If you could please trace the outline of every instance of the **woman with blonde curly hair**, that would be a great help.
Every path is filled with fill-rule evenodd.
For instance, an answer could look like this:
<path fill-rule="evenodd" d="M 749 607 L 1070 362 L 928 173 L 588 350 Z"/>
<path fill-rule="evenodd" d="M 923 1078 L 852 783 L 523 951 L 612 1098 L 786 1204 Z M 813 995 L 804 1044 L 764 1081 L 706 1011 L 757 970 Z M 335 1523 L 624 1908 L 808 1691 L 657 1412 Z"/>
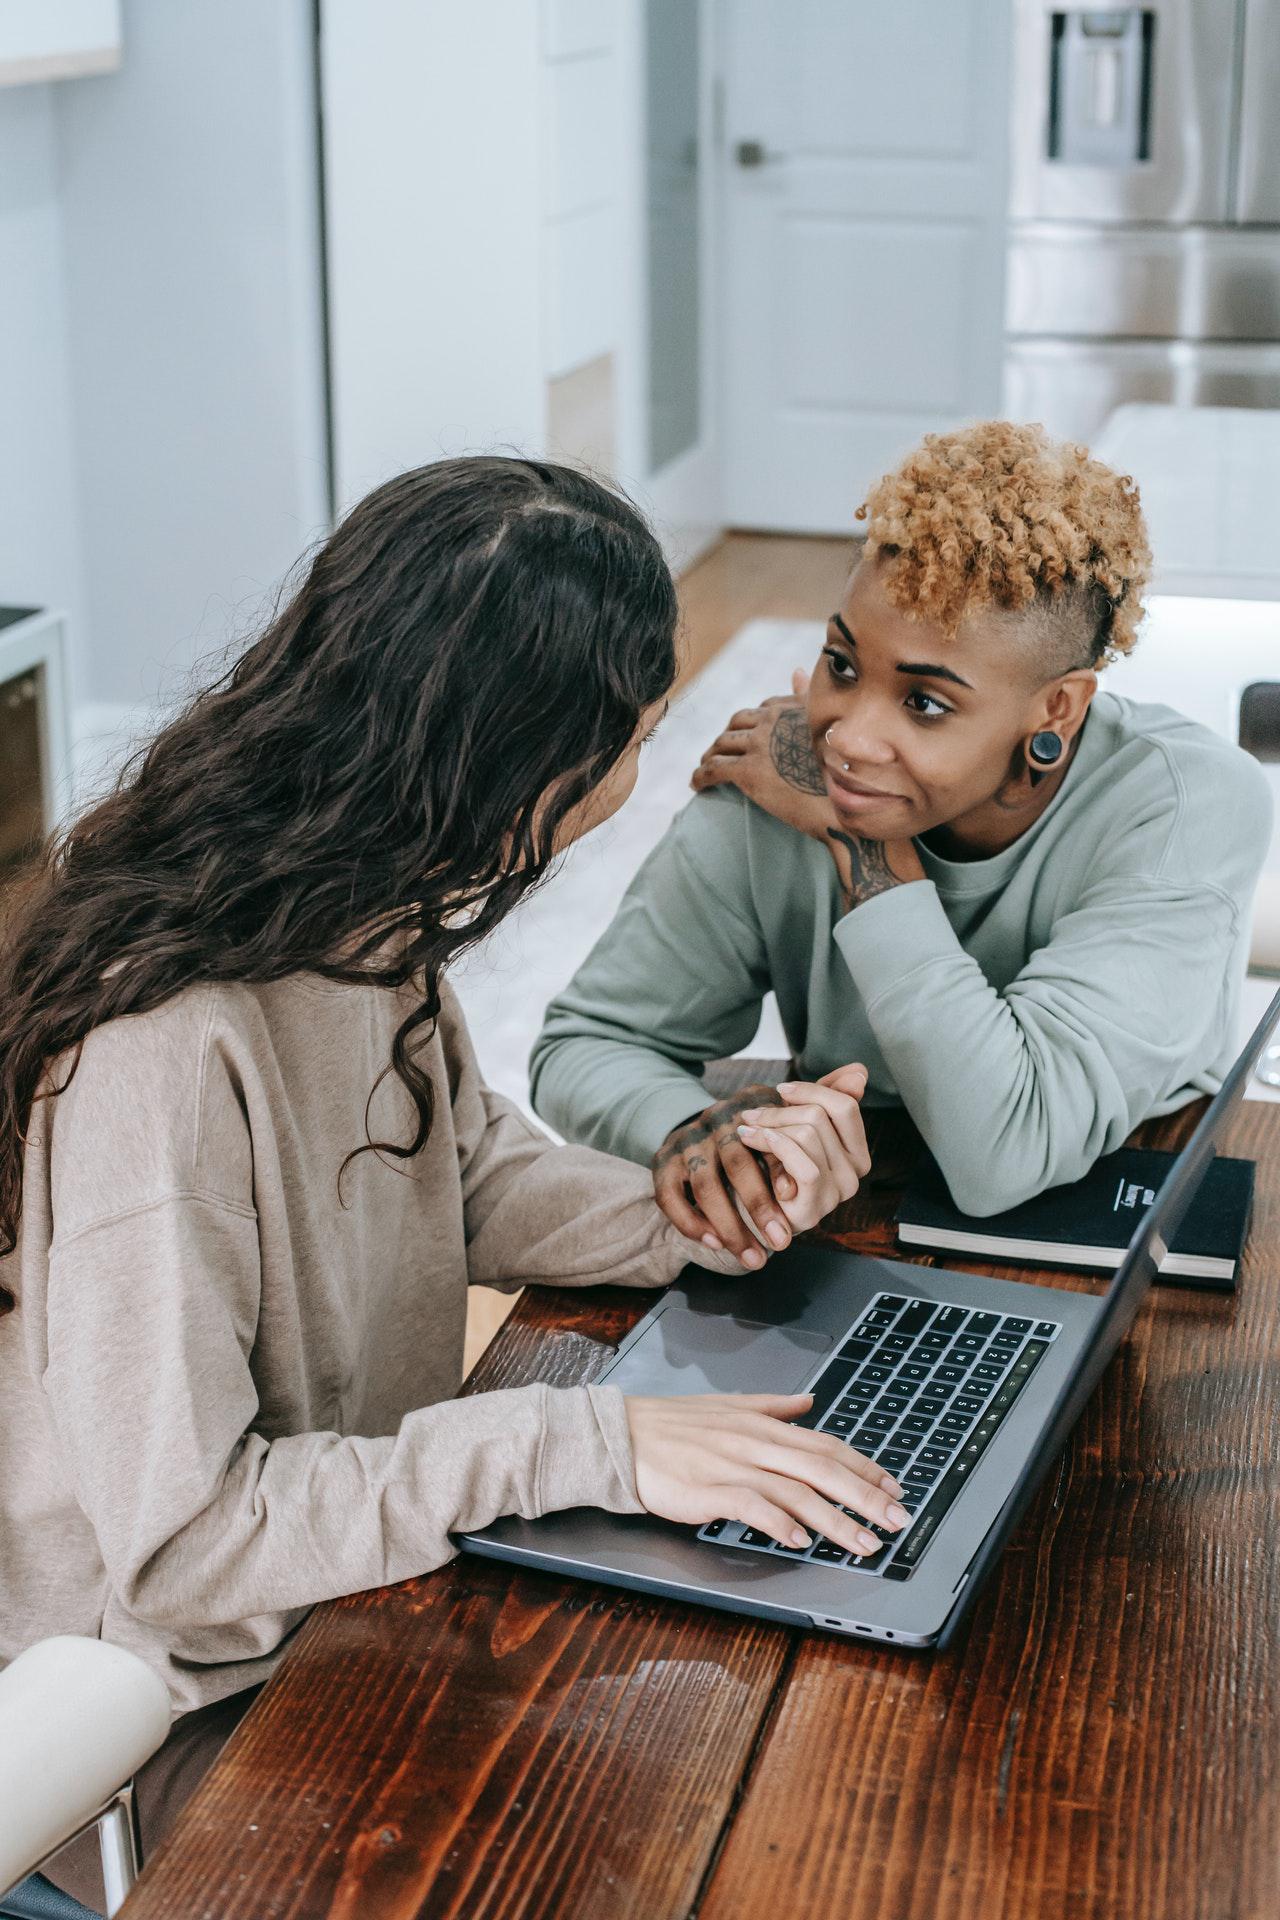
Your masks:
<path fill-rule="evenodd" d="M 1098 670 L 1135 646 L 1151 559 L 1136 487 L 1075 446 L 1053 443 L 1040 427 L 988 422 L 925 440 L 858 510 L 868 535 L 811 677 L 796 676 L 796 695 L 736 713 L 694 774 L 695 798 L 640 872 L 608 933 L 549 1011 L 533 1057 L 535 1104 L 564 1134 L 653 1164 L 658 1199 L 680 1229 L 737 1250 L 746 1243 L 736 1198 L 777 1244 L 786 1236 L 770 1182 L 735 1130 L 779 1093 L 756 1084 L 708 1107 L 702 1065 L 750 1043 L 765 992 L 774 990 L 798 1074 L 816 1080 L 849 1059 L 866 1062 L 868 1104 L 905 1104 L 964 1211 L 988 1215 L 1077 1176 L 1141 1122 L 1215 1088 L 1232 1057 L 1252 894 L 1270 836 L 1270 798 L 1260 769 L 1240 750 L 1174 712 L 1099 691 Z"/>

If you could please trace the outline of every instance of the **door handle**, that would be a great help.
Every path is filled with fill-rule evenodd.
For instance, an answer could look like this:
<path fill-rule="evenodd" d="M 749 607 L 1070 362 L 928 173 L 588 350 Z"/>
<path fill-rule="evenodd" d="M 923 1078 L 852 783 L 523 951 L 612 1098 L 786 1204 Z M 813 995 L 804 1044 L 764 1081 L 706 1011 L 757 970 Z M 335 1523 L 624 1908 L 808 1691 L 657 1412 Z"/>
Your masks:
<path fill-rule="evenodd" d="M 734 148 L 734 157 L 737 164 L 741 167 L 749 169 L 757 168 L 784 159 L 784 154 L 772 152 L 759 140 L 750 139 L 737 142 Z"/>

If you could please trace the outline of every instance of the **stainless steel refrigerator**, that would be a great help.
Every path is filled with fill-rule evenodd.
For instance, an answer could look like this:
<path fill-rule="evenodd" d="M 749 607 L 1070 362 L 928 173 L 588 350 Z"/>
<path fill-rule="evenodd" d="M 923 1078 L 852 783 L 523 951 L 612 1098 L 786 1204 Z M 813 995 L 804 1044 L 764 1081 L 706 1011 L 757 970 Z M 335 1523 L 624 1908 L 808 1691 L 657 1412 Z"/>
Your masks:
<path fill-rule="evenodd" d="M 1005 382 L 1005 409 L 1014 418 L 1042 420 L 1056 434 L 1090 441 L 1114 407 L 1128 401 L 1280 408 L 1280 0 L 1154 0 L 1141 8 L 1065 10 L 1038 0 L 1016 0 Z"/>

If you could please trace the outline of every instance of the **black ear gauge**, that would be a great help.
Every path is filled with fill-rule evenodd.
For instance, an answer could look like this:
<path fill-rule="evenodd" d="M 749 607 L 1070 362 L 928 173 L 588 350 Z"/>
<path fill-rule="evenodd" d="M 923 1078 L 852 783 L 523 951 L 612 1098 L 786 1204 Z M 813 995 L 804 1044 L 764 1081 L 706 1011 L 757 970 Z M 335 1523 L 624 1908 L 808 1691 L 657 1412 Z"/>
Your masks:
<path fill-rule="evenodd" d="M 1032 785 L 1037 784 L 1060 759 L 1064 750 L 1064 744 L 1057 732 L 1046 730 L 1033 735 L 1027 746 L 1027 755 L 1030 766 L 1030 777 Z"/>
<path fill-rule="evenodd" d="M 1046 769 L 1056 764 L 1063 753 L 1064 743 L 1059 735 L 1052 731 L 1041 731 L 1032 736 L 1028 748 L 1028 757 L 1034 767 Z"/>

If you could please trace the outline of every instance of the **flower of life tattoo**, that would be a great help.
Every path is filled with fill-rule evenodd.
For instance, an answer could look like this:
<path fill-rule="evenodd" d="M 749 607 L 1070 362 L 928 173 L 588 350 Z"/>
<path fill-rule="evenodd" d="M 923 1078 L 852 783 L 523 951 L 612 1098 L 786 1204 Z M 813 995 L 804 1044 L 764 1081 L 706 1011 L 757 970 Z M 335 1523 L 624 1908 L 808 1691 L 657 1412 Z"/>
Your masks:
<path fill-rule="evenodd" d="M 812 794 L 825 794 L 826 786 L 819 762 L 814 753 L 809 732 L 806 711 L 801 707 L 780 709 L 771 732 L 769 744 L 772 762 L 783 780 L 796 790 Z"/>

